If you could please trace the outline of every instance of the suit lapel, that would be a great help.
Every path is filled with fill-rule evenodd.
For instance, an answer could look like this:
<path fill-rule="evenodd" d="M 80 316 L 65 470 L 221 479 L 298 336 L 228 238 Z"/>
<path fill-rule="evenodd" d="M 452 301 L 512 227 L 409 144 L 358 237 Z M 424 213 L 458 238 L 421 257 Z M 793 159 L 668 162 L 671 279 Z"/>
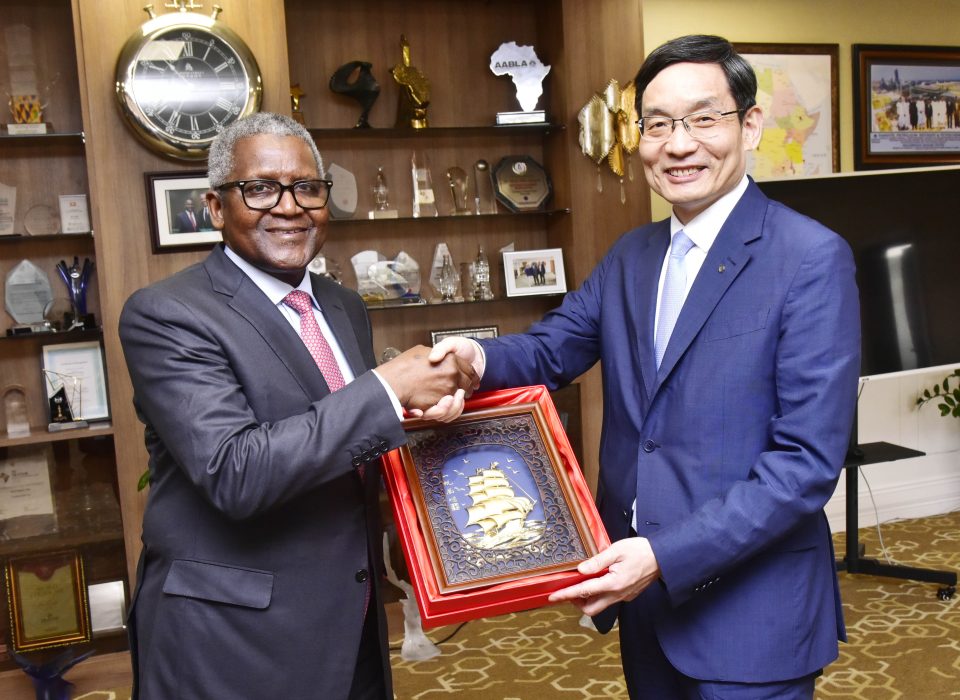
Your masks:
<path fill-rule="evenodd" d="M 684 303 L 657 374 L 656 389 L 663 383 L 711 315 L 726 291 L 743 270 L 751 257 L 747 244 L 761 236 L 763 222 L 767 201 L 752 180 L 747 190 L 722 227 L 704 262 Z"/>
<path fill-rule="evenodd" d="M 659 282 L 660 270 L 670 242 L 669 225 L 669 218 L 661 223 L 658 229 L 646 239 L 646 244 L 638 249 L 636 266 L 627 265 L 626 281 L 627 287 L 636 295 L 635 306 L 637 310 L 637 335 L 638 358 L 644 389 L 648 398 L 652 398 L 656 384 L 657 372 L 654 347 L 654 326 L 657 302 L 657 289 Z"/>

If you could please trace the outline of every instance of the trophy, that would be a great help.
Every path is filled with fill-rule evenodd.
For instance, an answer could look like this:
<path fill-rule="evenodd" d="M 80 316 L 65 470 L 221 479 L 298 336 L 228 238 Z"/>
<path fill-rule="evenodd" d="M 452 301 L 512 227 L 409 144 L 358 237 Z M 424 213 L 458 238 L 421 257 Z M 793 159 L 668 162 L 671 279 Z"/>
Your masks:
<path fill-rule="evenodd" d="M 321 276 L 326 277 L 339 284 L 342 284 L 342 272 L 338 262 L 321 252 L 308 264 L 307 269 L 311 272 Z"/>
<path fill-rule="evenodd" d="M 390 260 L 376 250 L 366 250 L 356 254 L 350 259 L 357 277 L 358 291 L 366 303 L 371 304 L 397 305 L 423 303 L 420 293 L 421 280 L 419 266 L 415 260 L 402 250 L 394 260 Z"/>
<path fill-rule="evenodd" d="M 327 174 L 332 183 L 328 204 L 331 217 L 335 219 L 341 219 L 352 218 L 356 212 L 358 196 L 356 178 L 352 173 L 336 163 L 331 163 L 327 169 Z"/>
<path fill-rule="evenodd" d="M 402 62 L 394 66 L 390 71 L 393 78 L 401 86 L 396 123 L 396 127 L 410 127 L 416 129 L 428 128 L 427 110 L 430 100 L 430 87 L 429 80 L 415 67 L 411 65 L 411 58 L 410 47 L 403 34 L 400 39 Z"/>
<path fill-rule="evenodd" d="M 439 215 L 432 185 L 432 177 L 429 164 L 429 160 L 426 155 L 415 151 L 411 158 L 411 170 L 413 186 L 413 197 L 412 216 L 416 218 L 423 217 L 435 217 Z"/>
<path fill-rule="evenodd" d="M 463 300 L 457 297 L 460 285 L 460 278 L 446 243 L 440 243 L 436 246 L 431 269 L 430 282 L 440 302 L 450 302 Z"/>
<path fill-rule="evenodd" d="M 75 376 L 49 370 L 42 369 L 48 385 L 49 409 L 49 419 L 48 430 L 52 432 L 85 427 L 89 424 L 82 417 L 81 394 L 81 379 Z"/>
<path fill-rule="evenodd" d="M 39 267 L 29 260 L 23 260 L 7 273 L 5 281 L 5 308 L 17 324 L 7 330 L 7 336 L 54 331 L 54 326 L 44 318 L 48 307 L 53 301 L 53 294 L 48 277 Z"/>
<path fill-rule="evenodd" d="M 22 24 L 8 26 L 5 30 L 8 69 L 10 82 L 10 93 L 8 93 L 8 102 L 14 123 L 8 123 L 8 135 L 34 135 L 47 133 L 49 125 L 43 122 L 43 109 L 46 105 L 42 103 L 37 84 L 36 65 L 34 57 L 32 35 L 29 27 Z"/>
<path fill-rule="evenodd" d="M 474 165 L 475 195 L 475 210 L 477 214 L 496 214 L 497 210 L 492 175 L 489 165 L 486 160 L 480 159 Z"/>
<path fill-rule="evenodd" d="M 479 246 L 477 256 L 473 264 L 473 278 L 472 299 L 476 301 L 483 301 L 492 300 L 494 297 L 491 286 L 491 275 L 490 264 L 482 246 Z"/>
<path fill-rule="evenodd" d="M 451 214 L 456 216 L 469 215 L 473 213 L 467 206 L 467 176 L 464 170 L 458 167 L 451 167 L 446 170 L 446 175 L 450 189 L 453 206 Z"/>
<path fill-rule="evenodd" d="M 15 234 L 14 226 L 16 206 L 16 187 L 0 182 L 0 236 L 7 236 Z"/>
<path fill-rule="evenodd" d="M 8 437 L 22 437 L 30 434 L 30 427 L 28 414 L 26 393 L 22 385 L 10 385 L 4 391 L 3 400 L 6 423 L 6 433 Z"/>
<path fill-rule="evenodd" d="M 68 267 L 64 260 L 60 260 L 56 267 L 60 278 L 66 286 L 71 305 L 70 324 L 65 326 L 67 331 L 79 328 L 91 328 L 95 325 L 92 316 L 87 314 L 86 297 L 90 277 L 95 265 L 86 257 L 81 267 L 79 260 L 75 255 L 72 265 Z"/>
<path fill-rule="evenodd" d="M 490 70 L 497 76 L 510 75 L 516 90 L 516 98 L 523 111 L 498 112 L 496 124 L 500 125 L 542 123 L 546 121 L 545 111 L 536 109 L 537 103 L 543 92 L 542 82 L 552 67 L 541 62 L 532 46 L 519 45 L 515 42 L 505 42 L 490 57 Z"/>
<path fill-rule="evenodd" d="M 368 218 L 372 219 L 387 218 L 398 218 L 398 213 L 396 209 L 391 208 L 388 197 L 389 193 L 386 176 L 382 167 L 378 167 L 375 183 L 373 187 L 371 188 L 374 202 L 374 208 L 368 212 Z"/>
<path fill-rule="evenodd" d="M 301 99 L 306 95 L 301 88 L 299 83 L 298 83 L 291 86 L 290 91 L 292 113 L 291 114 L 292 118 L 300 124 L 305 126 L 305 117 L 301 107 Z"/>
<path fill-rule="evenodd" d="M 543 167 L 529 156 L 507 156 L 502 159 L 494 169 L 497 200 L 511 211 L 518 212 L 540 210 L 552 194 L 552 184 Z"/>
<path fill-rule="evenodd" d="M 339 67 L 330 78 L 329 87 L 333 92 L 347 96 L 355 100 L 360 104 L 362 111 L 354 128 L 369 128 L 368 115 L 380 92 L 381 88 L 371 72 L 372 63 L 361 61 L 353 61 Z M 351 83 L 350 78 L 355 72 L 357 76 Z"/>

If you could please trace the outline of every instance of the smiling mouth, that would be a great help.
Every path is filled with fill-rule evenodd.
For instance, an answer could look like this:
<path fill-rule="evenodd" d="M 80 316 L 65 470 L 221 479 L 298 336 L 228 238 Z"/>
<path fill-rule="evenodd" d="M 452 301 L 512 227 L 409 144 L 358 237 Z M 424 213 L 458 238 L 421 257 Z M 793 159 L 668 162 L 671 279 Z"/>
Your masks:
<path fill-rule="evenodd" d="M 704 167 L 700 166 L 695 167 L 677 168 L 670 168 L 665 171 L 669 176 L 681 178 L 695 175 L 705 169 Z"/>

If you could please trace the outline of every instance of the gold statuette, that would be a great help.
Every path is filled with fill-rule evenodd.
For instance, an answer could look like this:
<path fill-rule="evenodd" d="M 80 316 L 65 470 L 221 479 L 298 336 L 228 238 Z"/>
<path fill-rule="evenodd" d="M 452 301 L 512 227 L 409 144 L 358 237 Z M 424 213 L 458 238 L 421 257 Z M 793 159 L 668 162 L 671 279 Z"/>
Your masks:
<path fill-rule="evenodd" d="M 429 80 L 415 67 L 411 65 L 410 45 L 401 34 L 402 62 L 394 66 L 390 71 L 393 78 L 401 87 L 396 124 L 397 128 L 407 126 L 416 129 L 428 128 L 427 110 L 430 100 L 430 87 Z"/>

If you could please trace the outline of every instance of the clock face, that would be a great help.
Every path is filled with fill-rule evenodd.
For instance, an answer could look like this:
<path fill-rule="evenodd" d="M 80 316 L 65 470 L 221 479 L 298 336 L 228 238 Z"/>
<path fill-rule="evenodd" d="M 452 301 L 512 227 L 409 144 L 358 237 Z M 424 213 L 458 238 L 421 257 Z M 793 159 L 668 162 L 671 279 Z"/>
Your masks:
<path fill-rule="evenodd" d="M 259 71 L 252 56 L 240 40 L 224 28 L 210 29 L 181 23 L 172 27 L 162 28 L 148 35 L 135 35 L 125 48 L 118 63 L 117 92 L 125 115 L 139 136 L 150 146 L 164 153 L 187 159 L 204 159 L 208 145 L 228 124 L 259 109 L 261 89 Z"/>

